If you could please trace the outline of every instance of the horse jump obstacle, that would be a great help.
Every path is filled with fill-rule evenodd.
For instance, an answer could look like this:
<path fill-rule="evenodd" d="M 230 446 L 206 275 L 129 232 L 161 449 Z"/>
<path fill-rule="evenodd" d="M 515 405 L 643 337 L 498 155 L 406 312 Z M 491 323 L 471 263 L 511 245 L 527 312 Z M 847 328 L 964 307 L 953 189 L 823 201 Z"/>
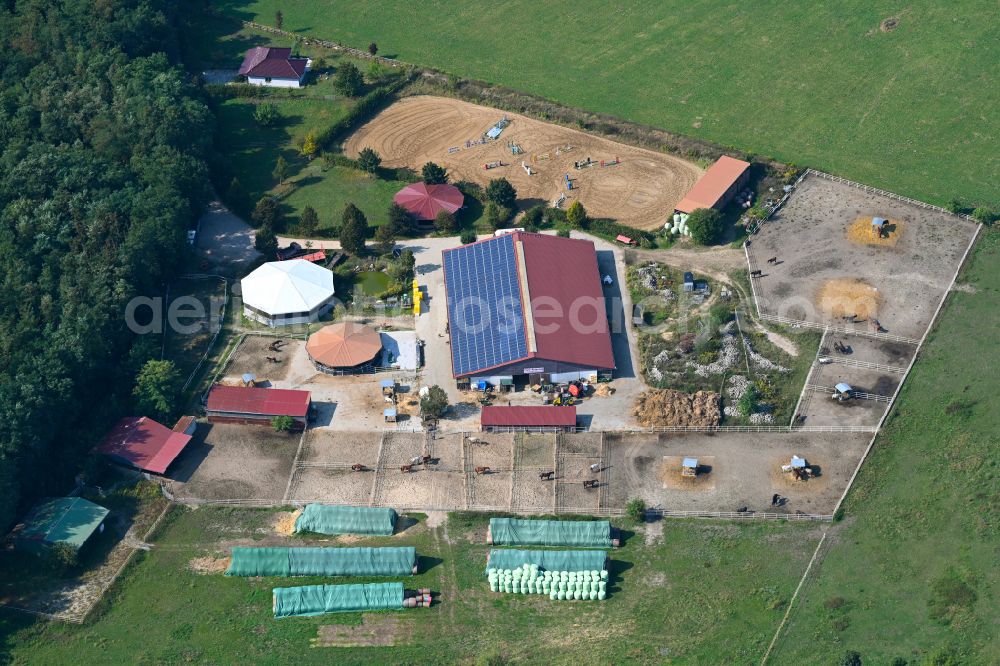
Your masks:
<path fill-rule="evenodd" d="M 553 202 L 553 208 L 561 208 L 563 203 L 566 201 L 566 195 L 562 192 L 559 197 Z"/>
<path fill-rule="evenodd" d="M 532 172 L 530 165 L 529 167 L 523 159 L 521 165 L 527 173 L 529 176 L 533 175 L 533 170 Z"/>
<path fill-rule="evenodd" d="M 491 162 L 484 164 L 484 170 L 488 170 L 505 166 L 502 161 L 494 161 L 496 162 Z"/>
<path fill-rule="evenodd" d="M 571 179 L 569 173 L 565 173 L 565 181 L 567 190 L 572 190 L 573 188 L 572 180 Z"/>
<path fill-rule="evenodd" d="M 462 149 L 461 148 L 457 146 L 453 147 L 448 148 L 448 153 L 450 154 L 458 152 Z"/>
<path fill-rule="evenodd" d="M 522 154 L 525 151 L 513 140 L 507 141 L 507 146 L 511 149 L 512 155 Z"/>
<path fill-rule="evenodd" d="M 538 161 L 551 159 L 550 158 L 550 153 L 541 153 L 543 154 L 538 154 L 534 156 L 533 156 L 532 160 L 536 162 Z"/>
<path fill-rule="evenodd" d="M 556 155 L 558 156 L 564 153 L 570 152 L 574 147 L 568 144 L 566 146 L 562 146 L 556 149 Z"/>
<path fill-rule="evenodd" d="M 616 165 L 620 163 L 620 159 L 617 155 L 613 161 L 609 161 L 601 160 L 600 165 L 601 167 L 610 166 Z"/>

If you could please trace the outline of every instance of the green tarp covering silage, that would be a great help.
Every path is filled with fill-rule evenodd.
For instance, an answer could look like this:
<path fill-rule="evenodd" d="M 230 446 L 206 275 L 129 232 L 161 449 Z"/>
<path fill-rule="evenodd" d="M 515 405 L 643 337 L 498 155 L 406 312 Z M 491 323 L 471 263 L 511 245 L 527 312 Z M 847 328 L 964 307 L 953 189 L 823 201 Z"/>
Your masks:
<path fill-rule="evenodd" d="M 233 547 L 231 563 L 225 574 L 231 576 L 325 576 L 351 575 L 356 576 L 385 576 L 412 575 L 416 560 L 415 547 L 354 548 L 316 547 L 288 548 L 246 547 Z"/>
<path fill-rule="evenodd" d="M 308 504 L 295 522 L 295 532 L 310 532 L 322 534 L 393 535 L 397 518 L 396 512 L 390 508 L 378 508 Z"/>
<path fill-rule="evenodd" d="M 491 518 L 490 523 L 490 531 L 493 544 L 514 546 L 521 545 L 564 546 L 606 548 L 612 547 L 609 521 L 570 521 L 503 518 Z"/>
<path fill-rule="evenodd" d="M 526 564 L 533 564 L 544 570 L 555 571 L 599 571 L 605 569 L 606 551 L 598 550 L 584 550 L 562 551 L 535 550 L 495 549 L 490 551 L 488 567 L 498 569 L 514 569 Z"/>
<path fill-rule="evenodd" d="M 311 616 L 334 612 L 366 611 L 375 610 L 397 610 L 403 608 L 403 584 L 399 582 L 385 583 L 336 585 L 316 585 L 273 589 L 273 610 L 275 618 L 294 616 Z"/>

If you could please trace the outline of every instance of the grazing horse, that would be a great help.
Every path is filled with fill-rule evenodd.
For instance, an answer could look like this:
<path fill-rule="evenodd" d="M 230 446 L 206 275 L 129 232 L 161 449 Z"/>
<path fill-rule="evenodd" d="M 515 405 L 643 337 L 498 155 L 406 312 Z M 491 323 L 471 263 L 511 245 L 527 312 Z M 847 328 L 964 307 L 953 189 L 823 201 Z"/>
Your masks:
<path fill-rule="evenodd" d="M 539 480 L 552 480 L 554 476 L 554 471 L 539 472 Z"/>
<path fill-rule="evenodd" d="M 595 480 L 583 480 L 583 487 L 586 489 L 598 488 L 598 480 L 594 479 Z"/>
<path fill-rule="evenodd" d="M 409 473 L 413 471 L 413 465 L 403 465 L 400 467 L 400 471 L 404 473 Z"/>
<path fill-rule="evenodd" d="M 767 261 L 768 264 L 777 264 L 778 259 L 775 255 L 775 257 L 769 258 Z"/>
<path fill-rule="evenodd" d="M 752 278 L 757 277 L 761 277 L 763 271 L 759 270 L 754 270 L 750 272 L 750 277 Z"/>
<path fill-rule="evenodd" d="M 492 473 L 490 467 L 486 466 L 477 466 L 474 471 L 478 475 L 483 475 Z"/>
<path fill-rule="evenodd" d="M 361 472 L 366 471 L 366 469 L 365 465 L 361 464 L 354 464 L 351 466 L 351 470 L 357 472 Z"/>

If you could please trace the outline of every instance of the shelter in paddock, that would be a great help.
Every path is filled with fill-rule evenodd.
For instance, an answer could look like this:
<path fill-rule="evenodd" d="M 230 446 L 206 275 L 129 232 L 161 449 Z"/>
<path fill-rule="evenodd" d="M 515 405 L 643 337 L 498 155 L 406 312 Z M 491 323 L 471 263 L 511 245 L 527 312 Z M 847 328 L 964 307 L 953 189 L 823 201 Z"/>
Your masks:
<path fill-rule="evenodd" d="M 284 389 L 264 388 L 249 386 L 235 386 L 215 385 L 209 392 L 206 409 L 209 423 L 238 423 L 268 425 L 274 417 L 287 416 L 293 419 L 294 425 L 293 430 L 302 430 L 306 426 L 311 405 L 311 395 L 308 391 Z"/>
<path fill-rule="evenodd" d="M 570 432 L 576 429 L 576 406 L 484 406 L 481 415 L 481 430 L 487 432 Z"/>
<path fill-rule="evenodd" d="M 273 589 L 273 612 L 275 618 L 298 616 L 313 616 L 335 612 L 348 612 L 404 609 L 404 591 L 402 582 L 338 585 L 316 585 Z"/>
<path fill-rule="evenodd" d="M 750 163 L 724 155 L 708 169 L 679 203 L 675 207 L 676 211 L 689 214 L 697 209 L 708 208 L 714 208 L 721 211 L 746 183 L 749 177 Z"/>
<path fill-rule="evenodd" d="M 503 385 L 548 384 L 610 376 L 615 366 L 606 306 L 593 242 L 534 233 L 516 232 L 443 251 L 443 262 L 453 376 L 463 382 Z"/>
<path fill-rule="evenodd" d="M 494 545 L 517 546 L 560 546 L 606 548 L 618 545 L 618 539 L 613 537 L 610 522 L 605 520 L 585 521 L 569 521 L 509 518 L 491 518 L 487 533 L 487 542 Z"/>
<path fill-rule="evenodd" d="M 280 547 L 234 547 L 229 568 L 225 572 L 227 576 L 257 577 L 262 576 L 408 576 L 416 573 L 417 559 L 414 547 L 351 548 L 319 547 L 284 548 Z"/>
<path fill-rule="evenodd" d="M 169 429 L 149 417 L 127 417 L 120 420 L 94 451 L 109 458 L 116 463 L 156 474 L 165 474 L 169 466 L 189 443 L 196 428 L 196 423 L 192 417 L 184 417 L 175 425 L 174 429 Z"/>
<path fill-rule="evenodd" d="M 12 542 L 17 549 L 41 554 L 56 546 L 67 546 L 78 552 L 96 533 L 103 531 L 103 524 L 110 512 L 106 508 L 79 497 L 48 498 L 32 509 L 21 524 L 16 527 L 12 535 Z"/>
<path fill-rule="evenodd" d="M 241 280 L 241 290 L 245 316 L 271 327 L 315 322 L 333 307 L 334 295 L 333 272 L 303 259 L 291 260 L 265 263 Z"/>
<path fill-rule="evenodd" d="M 352 322 L 341 322 L 324 327 L 309 337 L 306 346 L 306 350 L 316 369 L 327 374 L 347 375 L 371 372 L 382 349 L 382 341 L 379 333 L 368 326 Z"/>
<path fill-rule="evenodd" d="M 237 74 L 247 77 L 247 84 L 270 87 L 285 87 L 296 88 L 301 87 L 306 74 L 311 64 L 310 59 L 290 55 L 293 49 L 286 47 L 255 47 L 248 50 Z"/>
<path fill-rule="evenodd" d="M 397 519 L 397 512 L 391 508 L 365 507 L 326 505 L 313 503 L 306 506 L 295 522 L 295 533 L 308 532 L 330 535 L 344 534 L 389 536 L 393 534 Z"/>
<path fill-rule="evenodd" d="M 409 212 L 419 222 L 432 222 L 439 213 L 443 211 L 454 214 L 462 208 L 464 201 L 464 196 L 458 188 L 449 184 L 436 184 L 428 185 L 422 182 L 418 182 L 403 187 L 394 197 L 394 202 Z"/>
<path fill-rule="evenodd" d="M 599 571 L 606 570 L 607 552 L 602 550 L 534 550 L 494 549 L 489 552 L 487 568 L 505 569 L 514 569 L 525 564 L 533 564 L 544 570 L 557 571 Z"/>

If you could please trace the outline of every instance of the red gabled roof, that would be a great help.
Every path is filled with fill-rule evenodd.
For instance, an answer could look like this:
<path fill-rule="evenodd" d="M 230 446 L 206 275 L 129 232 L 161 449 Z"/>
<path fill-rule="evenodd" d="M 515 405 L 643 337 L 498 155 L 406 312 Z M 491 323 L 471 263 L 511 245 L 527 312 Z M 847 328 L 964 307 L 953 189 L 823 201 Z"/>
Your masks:
<path fill-rule="evenodd" d="M 570 363 L 589 368 L 610 369 L 615 367 L 604 296 L 593 242 L 582 239 L 569 239 L 551 235 L 517 232 L 511 235 L 515 243 L 520 242 L 523 250 L 526 279 L 534 329 L 535 349 L 530 357 Z M 552 310 L 552 302 L 558 303 L 562 311 L 559 317 Z"/>
<path fill-rule="evenodd" d="M 487 406 L 482 408 L 481 421 L 481 426 L 508 427 L 572 427 L 576 425 L 576 406 Z"/>
<path fill-rule="evenodd" d="M 181 432 L 176 432 L 147 417 L 128 417 L 122 419 L 97 447 L 95 451 L 142 470 L 160 474 L 164 474 L 171 463 L 187 445 L 192 437 Z"/>
<path fill-rule="evenodd" d="M 215 385 L 208 395 L 207 408 L 208 412 L 222 412 L 268 416 L 284 415 L 300 418 L 307 417 L 310 401 L 310 392 L 298 390 Z"/>
<path fill-rule="evenodd" d="M 685 213 L 690 213 L 699 208 L 710 208 L 714 207 L 731 186 L 738 180 L 749 167 L 750 163 L 724 155 L 707 170 L 680 202 L 676 205 L 675 209 Z"/>
<path fill-rule="evenodd" d="M 266 78 L 277 78 L 300 79 L 304 73 L 307 59 L 290 57 L 292 48 L 282 47 L 256 47 L 247 51 L 245 58 L 238 72 L 241 75 Z"/>

